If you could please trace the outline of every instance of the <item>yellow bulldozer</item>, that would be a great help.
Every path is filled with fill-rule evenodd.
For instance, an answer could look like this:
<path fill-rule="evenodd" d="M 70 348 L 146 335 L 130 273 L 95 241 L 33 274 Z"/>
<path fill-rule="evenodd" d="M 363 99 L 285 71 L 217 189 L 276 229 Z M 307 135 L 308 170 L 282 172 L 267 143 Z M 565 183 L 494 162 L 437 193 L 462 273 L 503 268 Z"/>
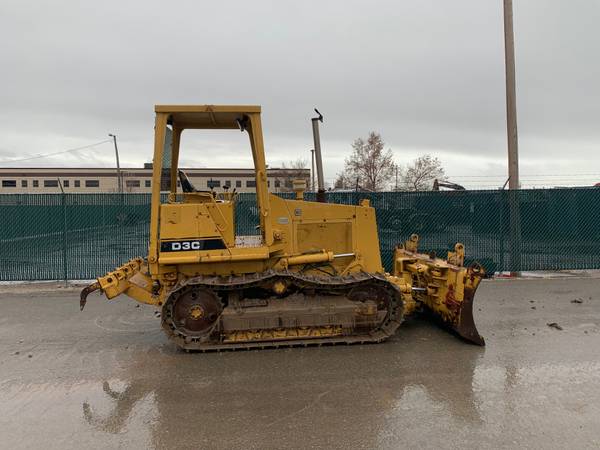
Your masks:
<path fill-rule="evenodd" d="M 326 204 L 319 134 L 320 115 L 312 120 L 318 180 L 317 201 L 305 201 L 302 187 L 296 186 L 296 199 L 288 199 L 269 193 L 262 132 L 260 106 L 156 105 L 149 245 L 148 257 L 133 259 L 83 289 L 79 298 L 82 311 L 90 292 L 101 290 L 109 300 L 124 294 L 138 301 L 161 308 L 162 327 L 169 338 L 182 349 L 196 351 L 378 342 L 384 341 L 395 333 L 405 317 L 417 312 L 427 312 L 467 341 L 484 346 L 473 320 L 473 300 L 475 292 L 484 274 L 480 264 L 464 267 L 464 246 L 458 243 L 445 260 L 417 252 L 418 236 L 414 235 L 394 250 L 392 273 L 386 273 L 382 265 L 375 211 L 366 198 L 356 205 Z M 239 130 L 248 134 L 254 163 L 260 235 L 249 238 L 235 234 L 235 192 L 219 193 L 197 189 L 178 165 L 181 134 L 186 129 Z"/>

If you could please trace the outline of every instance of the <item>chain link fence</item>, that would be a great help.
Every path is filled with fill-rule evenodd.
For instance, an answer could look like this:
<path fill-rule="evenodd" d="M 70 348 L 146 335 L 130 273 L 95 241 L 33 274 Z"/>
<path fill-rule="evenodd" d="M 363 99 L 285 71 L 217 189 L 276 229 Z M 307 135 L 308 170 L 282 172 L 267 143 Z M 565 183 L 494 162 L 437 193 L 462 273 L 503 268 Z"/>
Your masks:
<path fill-rule="evenodd" d="M 479 261 L 488 272 L 575 269 L 600 269 L 600 188 L 571 188 L 510 191 L 387 192 L 382 193 L 340 192 L 326 194 L 328 202 L 354 205 L 366 197 L 376 209 L 382 258 L 386 269 L 391 270 L 393 248 L 414 233 L 421 235 L 420 249 L 443 257 L 458 241 L 465 244 L 468 262 Z M 0 194 L 0 281 L 76 279 L 93 279 L 133 257 L 147 255 L 150 194 Z M 258 212 L 253 194 L 240 194 L 236 200 L 236 234 L 245 235 L 258 234 Z M 314 200 L 314 194 L 306 193 L 306 200 Z M 519 220 L 511 222 L 511 214 Z"/>

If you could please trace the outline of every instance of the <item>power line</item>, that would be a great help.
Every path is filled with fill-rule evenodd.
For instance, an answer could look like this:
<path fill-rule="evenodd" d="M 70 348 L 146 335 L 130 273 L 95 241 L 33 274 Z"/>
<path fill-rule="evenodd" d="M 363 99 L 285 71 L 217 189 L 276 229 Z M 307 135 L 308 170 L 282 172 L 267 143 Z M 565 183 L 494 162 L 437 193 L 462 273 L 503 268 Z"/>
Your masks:
<path fill-rule="evenodd" d="M 596 177 L 600 176 L 600 173 L 579 173 L 577 174 L 527 174 L 522 176 L 531 177 Z M 506 175 L 446 175 L 450 178 L 506 178 Z"/>
<path fill-rule="evenodd" d="M 563 177 L 541 178 L 532 178 L 526 177 L 522 180 L 532 182 L 550 182 L 565 181 L 574 182 L 590 180 L 598 180 L 598 177 L 579 177 L 575 178 L 571 177 Z M 463 180 L 456 178 L 451 178 L 451 180 L 455 180 L 462 181 L 468 183 L 494 183 L 504 181 L 499 179 L 495 179 Z"/>
<path fill-rule="evenodd" d="M 45 154 L 24 158 L 8 160 L 0 161 L 0 163 L 9 163 L 26 161 L 44 158 L 67 153 L 74 152 L 97 146 L 108 142 L 112 142 L 112 139 L 108 139 L 91 144 L 62 151 Z"/>

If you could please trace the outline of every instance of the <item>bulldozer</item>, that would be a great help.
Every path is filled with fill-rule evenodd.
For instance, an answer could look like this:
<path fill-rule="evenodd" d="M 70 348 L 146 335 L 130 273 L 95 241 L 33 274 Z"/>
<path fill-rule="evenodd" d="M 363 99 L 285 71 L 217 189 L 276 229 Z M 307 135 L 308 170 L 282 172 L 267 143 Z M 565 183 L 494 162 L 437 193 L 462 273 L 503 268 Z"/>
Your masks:
<path fill-rule="evenodd" d="M 155 110 L 155 131 L 148 256 L 133 259 L 99 278 L 80 292 L 80 307 L 83 311 L 89 293 L 99 290 L 110 300 L 122 294 L 160 309 L 162 327 L 169 339 L 185 351 L 208 351 L 335 344 L 379 343 L 393 335 L 406 317 L 419 312 L 428 313 L 447 328 L 468 342 L 485 345 L 473 321 L 473 298 L 485 271 L 479 264 L 464 267 L 465 248 L 458 242 L 445 259 L 418 252 L 418 235 L 412 235 L 394 250 L 392 271 L 387 273 L 382 264 L 375 211 L 367 198 L 354 205 L 326 203 L 319 132 L 322 115 L 312 118 L 318 181 L 317 201 L 307 201 L 301 183 L 295 183 L 296 198 L 288 199 L 269 192 L 261 120 L 261 106 L 175 105 L 156 105 Z M 238 130 L 248 135 L 253 159 L 260 235 L 236 236 L 235 212 L 236 193 L 198 190 L 178 165 L 181 136 L 184 130 Z"/>

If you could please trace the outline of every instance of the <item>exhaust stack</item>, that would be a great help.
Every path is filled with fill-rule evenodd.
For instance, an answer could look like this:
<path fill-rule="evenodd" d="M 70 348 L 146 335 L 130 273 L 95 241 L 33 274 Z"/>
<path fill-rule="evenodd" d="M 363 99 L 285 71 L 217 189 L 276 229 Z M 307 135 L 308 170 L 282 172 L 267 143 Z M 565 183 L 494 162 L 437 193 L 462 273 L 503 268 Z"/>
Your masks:
<path fill-rule="evenodd" d="M 319 115 L 311 119 L 312 123 L 313 137 L 314 143 L 315 157 L 317 169 L 317 179 L 318 189 L 317 193 L 316 198 L 318 202 L 325 202 L 325 190 L 323 168 L 320 140 L 319 126 L 319 122 L 323 123 L 323 116 L 315 107 L 314 111 Z"/>

